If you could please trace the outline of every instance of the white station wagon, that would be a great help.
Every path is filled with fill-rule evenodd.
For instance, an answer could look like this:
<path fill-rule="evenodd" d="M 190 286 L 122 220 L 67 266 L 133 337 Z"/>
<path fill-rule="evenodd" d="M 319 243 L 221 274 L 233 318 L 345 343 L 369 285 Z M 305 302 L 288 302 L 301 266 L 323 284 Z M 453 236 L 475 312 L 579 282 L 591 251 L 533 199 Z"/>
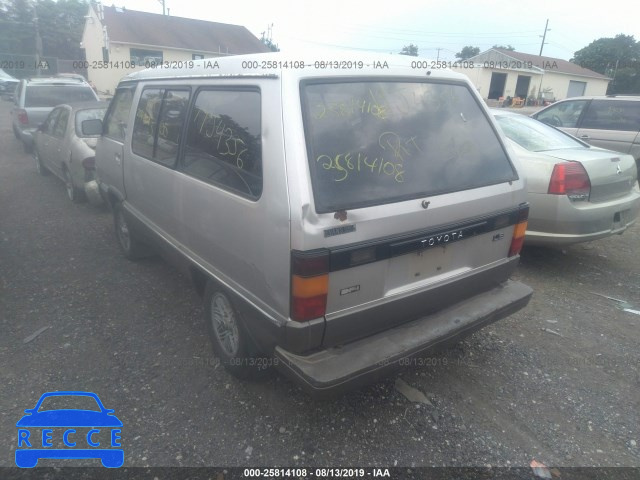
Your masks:
<path fill-rule="evenodd" d="M 96 158 L 97 173 L 103 194 L 113 208 L 117 241 L 129 259 L 145 254 L 150 243 L 190 275 L 204 298 L 206 320 L 215 352 L 229 371 L 244 378 L 270 363 L 314 393 L 335 391 L 370 382 L 405 359 L 458 339 L 527 305 L 532 289 L 509 279 L 517 264 L 529 214 L 524 181 L 493 118 L 466 77 L 443 69 L 416 70 L 404 56 L 308 61 L 291 60 L 280 53 L 195 61 L 179 69 L 159 68 L 133 73 L 123 78 L 103 122 Z"/>

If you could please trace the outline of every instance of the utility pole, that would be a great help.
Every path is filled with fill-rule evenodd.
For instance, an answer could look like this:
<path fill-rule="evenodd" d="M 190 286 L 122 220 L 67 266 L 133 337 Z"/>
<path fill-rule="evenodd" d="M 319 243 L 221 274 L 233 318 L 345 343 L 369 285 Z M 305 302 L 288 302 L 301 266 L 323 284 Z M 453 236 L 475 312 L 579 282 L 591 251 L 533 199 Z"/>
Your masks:
<path fill-rule="evenodd" d="M 440 51 L 444 48 L 439 48 L 435 49 L 437 50 L 437 60 L 435 61 L 439 61 L 439 55 Z"/>
<path fill-rule="evenodd" d="M 39 21 L 38 19 L 36 6 L 37 5 L 33 4 L 34 16 L 33 20 L 34 24 L 35 36 L 35 50 L 36 72 L 39 77 L 42 73 L 41 63 L 42 53 L 42 40 L 40 35 L 39 26 Z"/>
<path fill-rule="evenodd" d="M 166 15 L 165 0 L 158 0 L 158 2 L 162 5 L 163 9 L 163 16 Z"/>
<path fill-rule="evenodd" d="M 542 42 L 540 50 L 539 56 L 542 56 L 542 53 L 545 42 L 547 31 L 549 31 L 552 29 L 548 29 L 548 25 L 549 19 L 546 20 L 546 21 L 544 33 L 542 37 Z"/>

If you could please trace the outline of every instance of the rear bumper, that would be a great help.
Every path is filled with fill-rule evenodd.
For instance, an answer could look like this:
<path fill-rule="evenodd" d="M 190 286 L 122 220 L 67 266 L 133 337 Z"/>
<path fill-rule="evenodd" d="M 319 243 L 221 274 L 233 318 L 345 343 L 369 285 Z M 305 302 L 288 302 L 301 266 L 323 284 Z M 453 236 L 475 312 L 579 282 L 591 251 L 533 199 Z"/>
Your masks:
<path fill-rule="evenodd" d="M 580 202 L 573 203 L 564 196 L 530 194 L 530 215 L 525 240 L 525 245 L 567 245 L 599 239 L 615 234 L 621 234 L 635 222 L 640 212 L 640 191 L 635 187 L 627 196 L 602 203 Z"/>
<path fill-rule="evenodd" d="M 518 282 L 509 280 L 497 287 L 461 302 L 452 307 L 366 338 L 338 347 L 331 348 L 308 355 L 300 355 L 289 352 L 280 347 L 275 347 L 278 369 L 291 378 L 313 395 L 333 395 L 371 382 L 400 367 L 401 360 L 423 354 L 434 348 L 454 343 L 478 329 L 505 317 L 526 306 L 532 294 L 532 289 Z"/>

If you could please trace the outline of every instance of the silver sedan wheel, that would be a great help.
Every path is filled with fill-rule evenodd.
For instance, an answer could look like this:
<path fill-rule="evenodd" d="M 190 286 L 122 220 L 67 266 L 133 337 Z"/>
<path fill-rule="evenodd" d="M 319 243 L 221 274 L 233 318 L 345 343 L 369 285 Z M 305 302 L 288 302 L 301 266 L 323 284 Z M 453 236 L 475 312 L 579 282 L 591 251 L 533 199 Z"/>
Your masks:
<path fill-rule="evenodd" d="M 123 214 L 119 208 L 116 212 L 116 232 L 117 236 L 122 248 L 125 252 L 129 252 L 131 248 L 131 239 L 129 229 Z"/>
<path fill-rule="evenodd" d="M 71 175 L 67 169 L 64 170 L 65 185 L 68 197 L 71 201 L 75 201 L 76 199 L 76 190 L 73 183 L 71 176 Z"/>
<path fill-rule="evenodd" d="M 216 292 L 211 298 L 211 316 L 210 320 L 216 337 L 219 344 L 229 357 L 233 357 L 237 355 L 239 350 L 239 339 L 238 320 L 234 309 L 226 296 L 220 292 Z"/>
<path fill-rule="evenodd" d="M 34 159 L 37 172 L 41 175 L 44 176 L 48 173 L 48 170 L 43 166 L 42 161 L 39 156 L 37 149 L 34 149 L 33 153 L 33 157 Z"/>

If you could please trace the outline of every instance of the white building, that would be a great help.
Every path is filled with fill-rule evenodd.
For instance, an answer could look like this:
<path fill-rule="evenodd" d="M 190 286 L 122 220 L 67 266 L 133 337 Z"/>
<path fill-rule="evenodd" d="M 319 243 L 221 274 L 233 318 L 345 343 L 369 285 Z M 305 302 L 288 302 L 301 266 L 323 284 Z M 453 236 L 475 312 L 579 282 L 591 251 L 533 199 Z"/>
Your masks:
<path fill-rule="evenodd" d="M 197 59 L 271 51 L 243 26 L 234 25 L 135 11 L 123 8 L 103 6 L 99 3 L 91 3 L 85 24 L 81 45 L 85 52 L 88 77 L 101 93 L 112 93 L 122 77 L 133 71 L 164 62 L 183 62 Z"/>
<path fill-rule="evenodd" d="M 462 62 L 461 66 L 453 70 L 466 74 L 476 86 L 482 97 L 487 100 L 497 100 L 501 98 L 542 98 L 546 100 L 558 100 L 570 97 L 586 95 L 605 95 L 611 78 L 565 60 L 517 52 L 504 49 L 493 48 Z"/>

